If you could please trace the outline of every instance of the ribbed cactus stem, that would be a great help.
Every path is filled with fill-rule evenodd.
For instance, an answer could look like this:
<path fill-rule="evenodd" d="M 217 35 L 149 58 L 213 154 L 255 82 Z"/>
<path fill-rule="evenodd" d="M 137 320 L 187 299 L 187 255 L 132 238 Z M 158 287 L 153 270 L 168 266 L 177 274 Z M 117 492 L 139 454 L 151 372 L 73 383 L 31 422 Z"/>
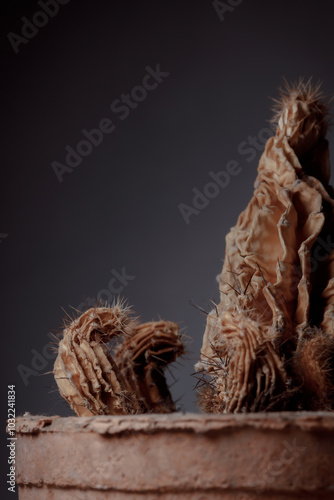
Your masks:
<path fill-rule="evenodd" d="M 327 107 L 322 103 L 319 86 L 312 86 L 311 82 L 300 82 L 283 90 L 275 108 L 276 134 L 268 140 L 259 164 L 253 197 L 227 236 L 224 264 L 220 278 L 220 302 L 208 315 L 201 353 L 201 360 L 196 366 L 198 371 L 207 373 L 211 379 L 200 395 L 200 403 L 206 411 L 231 412 L 290 408 L 295 409 L 327 408 L 333 406 L 334 300 L 334 201 L 333 190 L 328 184 L 330 172 L 329 165 L 328 143 L 325 138 L 327 127 Z M 324 240 L 326 248 L 320 247 Z"/>

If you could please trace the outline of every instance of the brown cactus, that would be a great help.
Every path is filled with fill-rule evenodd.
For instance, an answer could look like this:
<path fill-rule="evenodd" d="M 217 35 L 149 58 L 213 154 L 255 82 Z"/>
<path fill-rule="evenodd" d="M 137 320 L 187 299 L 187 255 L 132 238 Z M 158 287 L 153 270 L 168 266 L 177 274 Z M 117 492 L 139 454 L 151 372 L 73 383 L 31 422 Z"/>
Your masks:
<path fill-rule="evenodd" d="M 183 347 L 178 326 L 174 323 L 161 321 L 148 323 L 142 325 L 131 315 L 131 309 L 119 301 L 111 307 L 96 307 L 89 309 L 76 319 L 68 323 L 63 333 L 63 337 L 59 344 L 58 353 L 54 367 L 54 374 L 61 396 L 67 400 L 73 410 L 80 416 L 88 416 L 102 414 L 127 414 L 151 412 L 170 412 L 176 410 L 168 389 L 163 369 L 183 353 Z"/>
<path fill-rule="evenodd" d="M 226 238 L 225 260 L 220 278 L 220 302 L 208 315 L 201 353 L 201 360 L 196 366 L 197 371 L 210 374 L 210 381 L 201 391 L 199 403 L 205 411 L 225 412 L 254 411 L 274 409 L 321 409 L 334 407 L 334 375 L 333 371 L 334 335 L 334 203 L 333 188 L 328 185 L 330 175 L 328 145 L 325 138 L 327 127 L 327 107 L 322 103 L 319 86 L 313 87 L 311 83 L 300 83 L 282 92 L 276 104 L 276 134 L 268 140 L 259 164 L 253 197 Z"/>
<path fill-rule="evenodd" d="M 157 413 L 167 413 L 176 409 L 168 389 L 163 371 L 165 367 L 183 353 L 183 345 L 180 340 L 180 333 L 177 324 L 170 322 L 160 321 L 158 322 L 151 322 L 138 325 L 132 336 L 128 336 L 119 347 L 116 353 L 116 363 L 124 377 L 135 394 L 141 394 L 143 398 L 143 405 L 146 411 Z"/>

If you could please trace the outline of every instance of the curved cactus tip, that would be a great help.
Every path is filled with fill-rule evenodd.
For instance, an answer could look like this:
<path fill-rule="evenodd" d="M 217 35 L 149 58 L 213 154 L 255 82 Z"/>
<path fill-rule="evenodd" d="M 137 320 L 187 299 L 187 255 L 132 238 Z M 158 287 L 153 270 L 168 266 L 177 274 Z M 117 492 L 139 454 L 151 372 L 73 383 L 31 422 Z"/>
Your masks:
<path fill-rule="evenodd" d="M 271 98 L 274 102 L 274 106 L 272 107 L 273 115 L 270 121 L 275 125 L 280 125 L 280 119 L 289 120 L 290 124 L 292 120 L 299 120 L 313 115 L 314 120 L 322 123 L 322 135 L 325 136 L 329 122 L 329 109 L 332 99 L 325 96 L 322 90 L 322 82 L 319 80 L 315 82 L 312 77 L 307 80 L 301 76 L 297 81 L 290 83 L 283 77 L 283 84 L 278 88 L 279 94 L 278 98 Z M 299 116 L 296 115 L 297 108 L 295 106 L 295 112 L 288 113 L 287 110 L 292 110 L 298 101 L 301 105 L 299 108 Z"/>

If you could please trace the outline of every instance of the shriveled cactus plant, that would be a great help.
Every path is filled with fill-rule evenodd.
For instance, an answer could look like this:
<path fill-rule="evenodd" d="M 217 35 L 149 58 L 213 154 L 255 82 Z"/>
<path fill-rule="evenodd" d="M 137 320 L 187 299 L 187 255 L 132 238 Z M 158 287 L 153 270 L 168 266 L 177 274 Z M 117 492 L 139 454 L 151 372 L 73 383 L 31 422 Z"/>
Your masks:
<path fill-rule="evenodd" d="M 231 412 L 292 409 L 330 409 L 334 406 L 334 192 L 329 183 L 330 173 L 328 143 L 325 137 L 327 129 L 327 107 L 322 101 L 319 86 L 301 82 L 283 90 L 276 104 L 276 134 L 268 140 L 259 164 L 253 197 L 226 238 L 225 258 L 220 279 L 220 301 L 208 315 L 201 353 L 201 359 L 196 366 L 197 371 L 209 376 L 199 393 L 199 403 L 204 410 L 210 412 Z"/>
<path fill-rule="evenodd" d="M 119 301 L 109 307 L 95 307 L 89 309 L 76 319 L 69 321 L 64 330 L 63 337 L 59 342 L 58 353 L 54 367 L 54 376 L 61 394 L 79 416 L 132 414 L 152 412 L 157 413 L 168 413 L 176 410 L 167 385 L 164 372 L 165 367 L 183 353 L 184 348 L 179 329 L 175 323 L 162 321 L 140 324 L 137 318 L 133 317 L 131 309 Z"/>

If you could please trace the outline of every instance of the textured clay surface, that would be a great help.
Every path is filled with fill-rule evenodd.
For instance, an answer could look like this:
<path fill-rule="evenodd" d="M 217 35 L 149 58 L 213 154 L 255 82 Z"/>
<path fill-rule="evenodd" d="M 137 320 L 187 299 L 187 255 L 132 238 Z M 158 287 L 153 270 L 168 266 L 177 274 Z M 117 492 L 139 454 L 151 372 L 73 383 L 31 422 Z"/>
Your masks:
<path fill-rule="evenodd" d="M 334 477 L 334 414 L 325 412 L 291 413 L 281 413 L 222 415 L 196 415 L 190 414 L 76 417 L 69 418 L 33 416 L 22 417 L 17 420 L 17 433 L 18 483 L 20 487 L 20 500 L 108 499 L 112 500 L 134 499 L 189 499 L 200 500 L 223 499 L 246 500 L 261 498 L 277 500 L 298 498 L 324 500 L 333 499 Z"/>

